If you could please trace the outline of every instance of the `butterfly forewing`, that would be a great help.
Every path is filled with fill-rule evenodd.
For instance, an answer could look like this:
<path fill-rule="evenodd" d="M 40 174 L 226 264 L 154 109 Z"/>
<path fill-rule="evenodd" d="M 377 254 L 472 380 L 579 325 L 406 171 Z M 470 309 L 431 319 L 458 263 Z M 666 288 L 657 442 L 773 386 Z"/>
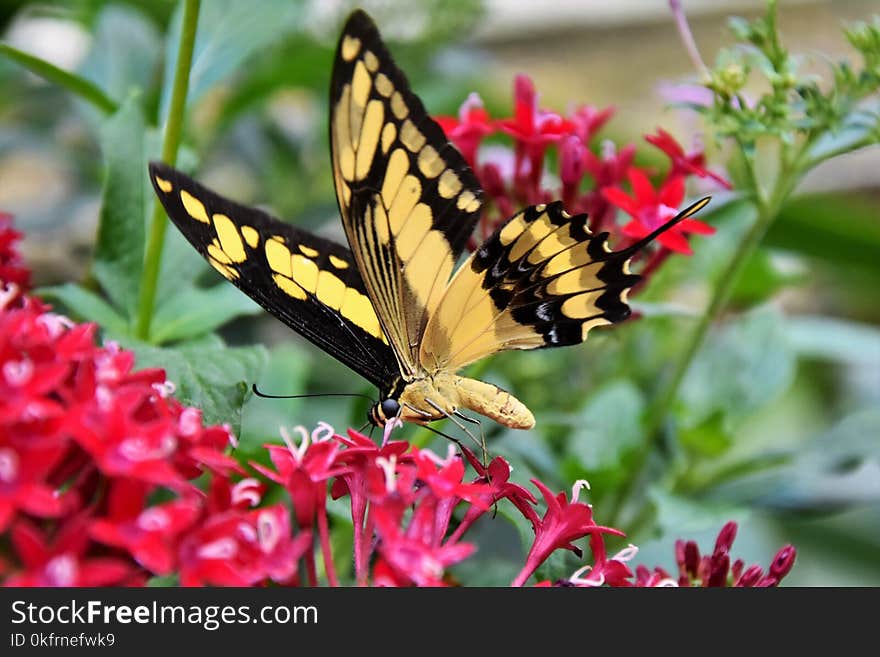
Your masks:
<path fill-rule="evenodd" d="M 397 377 L 397 363 L 380 325 L 351 252 L 343 246 L 280 221 L 256 209 L 239 205 L 207 189 L 176 170 L 159 163 L 151 163 L 150 176 L 156 192 L 171 219 L 189 241 L 217 271 L 276 317 L 377 386 L 382 388 Z"/>
<path fill-rule="evenodd" d="M 330 137 L 334 178 L 342 218 L 348 240 L 381 323 L 398 360 L 401 372 L 406 378 L 421 369 L 418 361 L 419 345 L 431 311 L 443 295 L 456 262 L 478 218 L 481 206 L 481 191 L 475 177 L 457 150 L 448 143 L 441 128 L 428 116 L 420 100 L 411 92 L 407 79 L 394 64 L 370 17 L 357 10 L 347 21 L 338 46 L 331 85 Z"/>

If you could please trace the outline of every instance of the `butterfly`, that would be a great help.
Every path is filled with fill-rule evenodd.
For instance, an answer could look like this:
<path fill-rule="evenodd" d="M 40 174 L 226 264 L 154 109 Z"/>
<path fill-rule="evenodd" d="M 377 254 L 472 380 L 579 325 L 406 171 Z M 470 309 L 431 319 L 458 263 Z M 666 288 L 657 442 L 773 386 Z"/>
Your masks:
<path fill-rule="evenodd" d="M 529 429 L 536 423 L 530 410 L 510 393 L 490 383 L 458 375 L 465 366 L 500 351 L 564 346 L 583 342 L 592 328 L 622 321 L 630 314 L 626 293 L 640 278 L 627 269 L 630 257 L 665 230 L 704 207 L 709 199 L 700 200 L 630 248 L 612 252 L 607 243 L 608 233 L 590 234 L 586 215 L 569 215 L 559 202 L 527 207 L 510 218 L 456 269 L 458 261 L 483 209 L 483 193 L 473 172 L 428 113 L 393 60 L 370 16 L 359 10 L 350 15 L 339 39 L 330 86 L 330 141 L 333 176 L 347 247 L 226 199 L 164 163 L 150 163 L 150 179 L 170 219 L 213 268 L 284 323 L 379 388 L 380 396 L 367 415 L 372 425 L 383 426 L 395 418 L 420 424 L 455 416 L 469 420 L 460 409 L 468 409 L 514 429 Z"/>

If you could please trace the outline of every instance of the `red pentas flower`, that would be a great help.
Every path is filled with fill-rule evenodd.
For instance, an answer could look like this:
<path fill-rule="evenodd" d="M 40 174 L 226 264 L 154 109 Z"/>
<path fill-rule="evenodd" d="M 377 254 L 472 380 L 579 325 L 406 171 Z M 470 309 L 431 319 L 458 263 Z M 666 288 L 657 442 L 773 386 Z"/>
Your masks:
<path fill-rule="evenodd" d="M 447 136 L 456 146 L 460 150 L 466 161 L 473 169 L 477 166 L 477 151 L 483 138 L 495 132 L 495 127 L 483 105 L 482 99 L 475 93 L 471 93 L 460 107 L 458 117 L 440 116 L 435 118 Z"/>
<path fill-rule="evenodd" d="M 633 192 L 632 197 L 616 186 L 606 187 L 602 192 L 607 200 L 624 211 L 632 217 L 631 221 L 624 225 L 622 233 L 633 238 L 643 238 L 675 216 L 685 197 L 685 185 L 683 176 L 677 175 L 667 178 L 661 185 L 659 189 L 655 189 L 645 173 L 636 167 L 630 167 L 627 173 Z M 658 240 L 663 247 L 680 253 L 691 254 L 692 250 L 683 233 L 714 234 L 715 228 L 695 219 L 686 219 L 659 236 Z"/>
<path fill-rule="evenodd" d="M 684 149 L 671 134 L 659 127 L 656 135 L 646 135 L 645 140 L 660 149 L 670 158 L 672 165 L 669 176 L 693 174 L 701 178 L 709 178 L 724 188 L 729 190 L 733 187 L 726 179 L 719 175 L 706 169 L 706 162 L 705 153 L 699 148 L 689 153 L 685 153 Z"/>
<path fill-rule="evenodd" d="M 17 249 L 17 244 L 23 235 L 12 228 L 12 216 L 0 211 L 0 296 L 9 295 L 8 304 L 30 288 L 30 271 L 23 263 Z"/>

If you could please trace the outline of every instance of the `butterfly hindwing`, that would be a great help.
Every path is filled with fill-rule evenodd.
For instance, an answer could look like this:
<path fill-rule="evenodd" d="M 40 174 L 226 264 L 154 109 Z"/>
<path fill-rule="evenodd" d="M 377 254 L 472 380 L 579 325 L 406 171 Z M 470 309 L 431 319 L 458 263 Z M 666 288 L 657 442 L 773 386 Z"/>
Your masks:
<path fill-rule="evenodd" d="M 431 310 L 443 295 L 456 262 L 475 226 L 481 207 L 481 191 L 475 177 L 457 150 L 449 143 L 439 125 L 431 119 L 387 51 L 371 18 L 358 10 L 347 20 L 338 47 L 331 84 L 330 105 L 330 137 L 334 178 L 341 215 L 353 256 L 360 268 L 366 287 L 404 376 L 417 372 L 419 344 Z"/>
<path fill-rule="evenodd" d="M 398 376 L 396 361 L 382 330 L 351 252 L 343 246 L 280 221 L 256 209 L 243 206 L 222 197 L 166 165 L 151 162 L 150 177 L 157 194 L 171 219 L 189 241 L 215 269 L 277 318 L 379 387 L 384 387 Z"/>
<path fill-rule="evenodd" d="M 427 326 L 421 349 L 421 363 L 427 369 L 457 369 L 495 352 L 508 349 L 529 349 L 577 344 L 585 340 L 591 327 L 622 321 L 630 314 L 625 294 L 640 278 L 628 271 L 628 259 L 610 251 L 607 245 L 607 233 L 593 235 L 587 230 L 587 215 L 572 216 L 563 210 L 561 201 L 545 205 L 531 206 L 517 214 L 491 236 L 459 269 Z"/>

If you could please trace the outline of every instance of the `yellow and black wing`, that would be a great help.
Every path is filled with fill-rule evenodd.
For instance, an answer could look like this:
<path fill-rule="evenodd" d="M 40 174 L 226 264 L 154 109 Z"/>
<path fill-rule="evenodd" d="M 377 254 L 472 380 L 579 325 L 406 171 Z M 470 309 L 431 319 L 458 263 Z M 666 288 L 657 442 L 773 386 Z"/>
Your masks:
<path fill-rule="evenodd" d="M 708 204 L 707 198 L 696 203 L 636 244 L 617 252 L 611 251 L 607 243 L 608 233 L 591 234 L 587 227 L 587 214 L 569 215 L 559 202 L 525 208 L 500 227 L 458 270 L 429 322 L 421 345 L 420 360 L 425 370 L 457 369 L 495 352 L 511 349 L 529 349 L 577 344 L 585 340 L 590 328 L 621 321 L 630 315 L 626 292 L 641 278 L 628 270 L 629 258 L 658 235 Z"/>
<path fill-rule="evenodd" d="M 363 11 L 355 11 L 344 26 L 337 50 L 330 90 L 330 136 L 333 172 L 341 214 L 348 241 L 381 324 L 406 379 L 419 369 L 418 348 L 431 310 L 442 297 L 457 260 L 473 230 L 481 209 L 481 190 L 476 179 L 458 151 L 447 140 L 441 128 L 427 114 L 420 100 L 413 94 L 403 73 L 396 67 L 371 19 Z"/>
<path fill-rule="evenodd" d="M 156 192 L 170 218 L 189 241 L 216 270 L 277 318 L 382 389 L 399 377 L 396 360 L 382 330 L 351 252 L 345 247 L 278 220 L 256 209 L 237 204 L 209 190 L 178 171 L 160 163 L 150 163 L 150 177 Z"/>

